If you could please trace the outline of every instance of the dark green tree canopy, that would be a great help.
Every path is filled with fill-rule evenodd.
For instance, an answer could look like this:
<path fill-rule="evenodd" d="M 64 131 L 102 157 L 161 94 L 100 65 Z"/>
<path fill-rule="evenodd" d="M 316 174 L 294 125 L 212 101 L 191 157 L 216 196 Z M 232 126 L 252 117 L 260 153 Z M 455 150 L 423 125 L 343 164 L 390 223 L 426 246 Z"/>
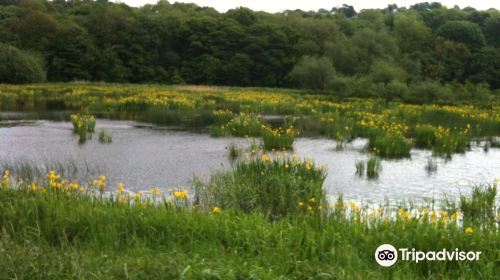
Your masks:
<path fill-rule="evenodd" d="M 137 8 L 105 0 L 52 0 L 0 0 L 0 36 L 3 64 L 1 82 L 18 82 L 43 81 L 45 74 L 49 81 L 71 81 L 78 80 L 141 83 L 179 83 L 242 86 L 295 87 L 327 91 L 340 95 L 375 96 L 410 99 L 423 93 L 432 98 L 431 90 L 441 86 L 448 89 L 448 83 L 479 92 L 500 89 L 500 12 L 495 10 L 481 11 L 471 8 L 447 8 L 437 2 L 423 2 L 407 8 L 390 5 L 385 8 L 356 11 L 355 7 L 345 4 L 313 11 L 294 10 L 277 13 L 256 12 L 242 7 L 220 13 L 212 8 L 164 0 Z M 449 90 L 440 89 L 437 94 L 448 95 Z"/>

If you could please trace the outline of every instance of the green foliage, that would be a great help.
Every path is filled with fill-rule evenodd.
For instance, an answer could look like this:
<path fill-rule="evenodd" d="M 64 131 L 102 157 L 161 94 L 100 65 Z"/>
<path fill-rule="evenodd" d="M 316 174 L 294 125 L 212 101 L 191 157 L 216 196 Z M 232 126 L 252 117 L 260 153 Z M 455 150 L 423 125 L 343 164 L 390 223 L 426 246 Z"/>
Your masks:
<path fill-rule="evenodd" d="M 470 226 L 482 226 L 486 228 L 491 228 L 495 227 L 495 215 L 497 215 L 496 211 L 495 202 L 497 191 L 496 185 L 487 185 L 483 186 L 479 186 L 474 188 L 471 196 L 461 195 L 460 202 L 460 208 L 463 210 L 464 224 Z"/>
<path fill-rule="evenodd" d="M 311 57 L 307 57 L 302 58 L 295 66 L 290 74 L 290 78 L 297 83 L 300 87 L 305 88 L 320 90 L 325 89 L 332 79 L 335 73 L 335 70 L 331 62 L 328 58 L 324 57 L 319 58 Z"/>
<path fill-rule="evenodd" d="M 263 126 L 262 131 L 262 136 L 264 149 L 268 151 L 275 150 L 293 150 L 293 145 L 295 137 L 298 136 L 298 132 L 294 130 L 293 126 L 282 128 L 273 129 L 273 128 L 267 126 Z"/>
<path fill-rule="evenodd" d="M 372 179 L 378 177 L 380 172 L 382 168 L 381 162 L 380 158 L 376 157 L 377 156 L 373 156 L 369 158 L 366 164 L 366 171 L 367 177 Z"/>
<path fill-rule="evenodd" d="M 485 46 L 485 41 L 484 36 L 480 27 L 476 24 L 471 22 L 465 21 L 452 21 L 447 22 L 440 27 L 437 32 L 438 35 L 449 40 L 465 44 L 467 46 L 471 49 L 476 49 Z"/>
<path fill-rule="evenodd" d="M 254 212 L 260 212 L 270 219 L 274 220 L 292 215 L 303 214 L 320 214 L 325 207 L 326 198 L 322 189 L 322 185 L 326 175 L 322 169 L 316 167 L 312 162 L 286 158 L 272 158 L 267 153 L 250 160 L 237 163 L 233 171 L 216 174 L 206 185 L 198 181 L 196 188 L 196 203 L 202 207 L 209 209 L 216 207 L 249 213 Z"/>
<path fill-rule="evenodd" d="M 240 115 L 231 118 L 228 122 L 224 123 L 216 124 L 211 127 L 210 132 L 212 136 L 231 136 L 244 137 L 261 136 L 261 131 L 262 123 L 259 116 L 251 114 L 240 113 Z M 226 120 L 222 112 L 219 117 L 219 121 Z"/>
<path fill-rule="evenodd" d="M 38 58 L 38 57 L 9 45 L 0 44 L 0 83 L 31 83 L 44 82 L 46 73 L 44 69 L 42 60 Z"/>
<path fill-rule="evenodd" d="M 107 132 L 106 130 L 102 129 L 101 129 L 98 134 L 99 142 L 104 143 L 111 143 L 112 141 L 112 135 Z"/>
<path fill-rule="evenodd" d="M 450 93 L 444 100 L 464 100 L 487 104 L 494 90 L 500 87 L 498 49 L 499 12 L 493 11 L 477 11 L 473 9 L 446 8 L 437 3 L 422 3 L 407 8 L 390 5 L 384 9 L 368 9 L 357 13 L 353 6 L 345 5 L 331 10 L 305 11 L 298 10 L 271 14 L 240 8 L 220 13 L 211 8 L 204 8 L 191 4 L 161 2 L 140 8 L 135 8 L 104 1 L 74 1 L 70 3 L 28 0 L 9 3 L 0 7 L 0 42 L 37 54 L 45 64 L 48 81 L 99 81 L 129 83 L 150 83 L 276 87 L 296 87 L 328 92 L 338 96 L 359 97 L 383 97 L 388 101 L 399 99 L 413 103 L 443 103 L 441 96 L 415 94 L 414 90 L 432 83 L 440 84 L 435 89 L 442 92 L 449 87 L 463 87 Z M 22 59 L 24 63 L 2 63 L 5 72 L 18 68 L 17 72 L 39 73 L 40 66 L 39 59 Z M 43 81 L 44 74 L 23 74 L 31 77 L 13 80 L 9 78 L 9 83 L 34 82 Z M 479 95 L 464 92 L 474 87 L 466 86 L 466 82 L 487 85 Z"/>

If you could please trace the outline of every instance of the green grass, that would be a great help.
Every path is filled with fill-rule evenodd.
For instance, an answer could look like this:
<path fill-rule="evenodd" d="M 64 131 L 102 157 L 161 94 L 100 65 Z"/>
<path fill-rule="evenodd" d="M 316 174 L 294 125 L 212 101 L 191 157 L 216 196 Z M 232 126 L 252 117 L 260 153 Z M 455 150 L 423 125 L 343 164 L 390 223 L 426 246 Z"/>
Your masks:
<path fill-rule="evenodd" d="M 326 175 L 323 169 L 316 168 L 312 162 L 282 157 L 271 158 L 269 154 L 256 155 L 252 160 L 238 162 L 231 171 L 215 174 L 209 182 L 205 184 L 198 182 L 196 186 L 195 203 L 207 210 L 219 207 L 247 213 L 258 212 L 264 213 L 266 217 L 274 220 L 282 217 L 299 214 L 315 214 L 321 212 L 321 208 L 327 207 L 325 201 L 325 195 L 321 189 Z"/>
<path fill-rule="evenodd" d="M 253 137 L 261 135 L 261 130 L 262 122 L 259 116 L 252 114 L 239 113 L 241 114 L 230 119 L 227 123 L 223 123 L 212 125 L 210 129 L 210 135 L 217 137 L 225 136 L 248 137 Z M 226 116 L 222 117 L 218 116 L 219 120 L 217 121 L 227 120 Z"/>
<path fill-rule="evenodd" d="M 98 134 L 99 140 L 99 142 L 104 143 L 111 143 L 112 141 L 112 135 L 105 130 L 106 129 L 101 129 Z"/>
<path fill-rule="evenodd" d="M 330 215 L 319 220 L 314 216 L 307 215 L 293 216 L 271 222 L 262 213 L 256 212 L 246 214 L 224 209 L 219 215 L 179 208 L 144 205 L 131 206 L 111 201 L 54 193 L 43 194 L 12 190 L 2 190 L 0 198 L 0 252 L 0 278 L 33 279 L 74 279 L 88 278 L 111 279 L 149 279 L 156 278 L 179 279 L 335 279 L 422 279 L 426 278 L 445 279 L 494 279 L 497 274 L 497 247 L 500 237 L 496 229 L 475 229 L 473 234 L 467 234 L 461 226 L 436 224 L 400 219 L 372 223 L 356 222 L 357 215 Z M 461 249 L 483 251 L 480 262 L 426 262 L 420 263 L 400 262 L 390 268 L 381 268 L 374 262 L 373 253 L 381 243 L 390 243 L 398 247 L 416 248 L 420 250 Z"/>
<path fill-rule="evenodd" d="M 356 170 L 356 174 L 359 176 L 363 176 L 365 172 L 365 162 L 363 161 L 357 161 L 355 164 Z"/>
<path fill-rule="evenodd" d="M 412 146 L 411 141 L 400 135 L 396 135 L 388 133 L 382 133 L 378 135 L 369 139 L 369 149 L 377 155 L 386 158 L 400 158 L 409 157 Z"/>
<path fill-rule="evenodd" d="M 380 158 L 379 158 L 375 156 L 371 156 L 367 161 L 366 166 L 367 166 L 366 171 L 367 177 L 370 178 L 377 178 L 382 168 L 381 162 Z"/>

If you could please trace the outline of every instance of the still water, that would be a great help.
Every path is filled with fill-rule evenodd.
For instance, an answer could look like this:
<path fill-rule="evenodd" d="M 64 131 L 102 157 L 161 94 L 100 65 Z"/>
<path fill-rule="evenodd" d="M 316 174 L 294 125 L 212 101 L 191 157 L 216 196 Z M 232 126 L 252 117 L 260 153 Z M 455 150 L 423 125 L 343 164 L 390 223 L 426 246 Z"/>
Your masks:
<path fill-rule="evenodd" d="M 231 168 L 226 147 L 233 143 L 240 147 L 248 147 L 250 140 L 235 138 L 212 138 L 207 134 L 173 130 L 136 122 L 101 120 L 97 121 L 96 132 L 103 128 L 112 134 L 113 140 L 111 144 L 100 144 L 95 133 L 93 139 L 83 144 L 78 144 L 78 137 L 72 133 L 72 125 L 68 122 L 40 121 L 0 121 L 0 165 L 6 164 L 16 168 L 23 166 L 36 166 L 42 173 L 51 168 L 62 171 L 66 177 L 87 181 L 102 174 L 107 176 L 110 185 L 116 186 L 118 182 L 123 182 L 126 188 L 133 191 L 148 190 L 152 185 L 164 190 L 181 187 L 188 188 L 194 176 L 207 180 L 212 172 Z M 483 183 L 492 183 L 496 178 L 500 178 L 500 149 L 491 149 L 485 153 L 481 147 L 474 147 L 464 154 L 453 155 L 453 160 L 435 159 L 438 164 L 437 172 L 428 173 L 425 168 L 431 155 L 430 151 L 412 150 L 411 159 L 391 160 L 383 160 L 381 173 L 377 179 L 369 179 L 355 175 L 355 161 L 366 160 L 369 156 L 362 151 L 367 141 L 357 140 L 347 146 L 342 150 L 337 150 L 335 141 L 322 138 L 300 138 L 295 141 L 294 148 L 299 157 L 311 157 L 317 164 L 327 166 L 328 174 L 324 186 L 328 196 L 335 197 L 341 192 L 345 199 L 368 203 L 380 203 L 387 200 L 391 202 L 407 200 L 418 202 L 430 199 L 440 200 L 445 195 L 456 198 L 462 193 L 468 193 L 473 185 Z"/>

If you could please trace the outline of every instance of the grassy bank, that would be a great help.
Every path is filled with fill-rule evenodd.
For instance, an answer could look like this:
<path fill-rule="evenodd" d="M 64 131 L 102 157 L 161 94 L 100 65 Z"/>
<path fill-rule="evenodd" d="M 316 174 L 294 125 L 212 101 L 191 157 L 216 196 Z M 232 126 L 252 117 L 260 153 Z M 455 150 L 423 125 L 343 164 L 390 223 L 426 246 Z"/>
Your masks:
<path fill-rule="evenodd" d="M 325 200 L 321 187 L 325 175 L 323 170 L 307 160 L 276 158 L 263 154 L 239 163 L 231 171 L 215 174 L 209 182 L 199 183 L 193 196 L 182 190 L 176 190 L 169 194 L 163 194 L 155 187 L 147 193 L 128 193 L 121 184 L 111 193 L 107 192 L 106 178 L 102 176 L 85 186 L 65 180 L 54 172 L 50 172 L 44 181 L 28 183 L 14 182 L 6 171 L 3 176 L 0 193 L 0 279 L 79 279 L 86 278 L 109 279 L 400 279 L 492 279 L 496 277 L 499 254 L 498 210 L 495 205 L 496 190 L 494 186 L 478 188 L 469 197 L 465 197 L 438 210 L 431 205 L 370 208 L 351 202 Z M 374 260 L 375 248 L 384 243 L 391 243 L 397 248 L 413 248 L 424 251 L 445 249 L 483 252 L 479 261 L 415 262 L 400 261 L 392 268 L 382 268 Z"/>
<path fill-rule="evenodd" d="M 122 204 L 70 196 L 37 194 L 14 191 L 3 191 L 0 197 L 0 223 L 2 227 L 0 242 L 0 278 L 35 279 L 69 279 L 76 278 L 135 279 L 167 278 L 174 279 L 308 279 L 381 279 L 385 278 L 406 279 L 430 278 L 441 279 L 493 279 L 497 273 L 499 232 L 476 230 L 472 233 L 466 233 L 462 227 L 397 220 L 384 222 L 374 226 L 334 216 L 327 217 L 319 223 L 312 217 L 305 216 L 270 222 L 261 213 L 241 214 L 223 210 L 218 215 L 181 209 L 147 206 L 131 207 Z M 482 251 L 482 259 L 477 262 L 428 262 L 418 263 L 400 262 L 393 268 L 381 268 L 374 261 L 373 252 L 382 243 L 390 243 L 398 247 L 417 248 L 421 250 L 460 249 Z"/>

